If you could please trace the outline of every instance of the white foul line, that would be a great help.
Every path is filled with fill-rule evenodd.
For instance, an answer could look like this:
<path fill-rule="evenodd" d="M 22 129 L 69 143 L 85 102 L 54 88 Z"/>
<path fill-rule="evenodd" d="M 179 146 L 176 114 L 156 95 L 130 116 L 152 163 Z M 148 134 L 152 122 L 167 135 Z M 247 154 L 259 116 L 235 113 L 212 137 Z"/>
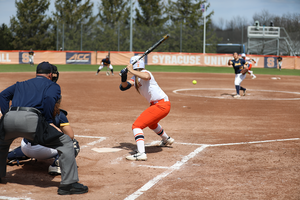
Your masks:
<path fill-rule="evenodd" d="M 204 150 L 207 146 L 205 145 L 203 145 L 188 155 L 182 158 L 182 160 L 177 162 L 166 171 L 157 176 L 151 180 L 135 192 L 129 196 L 124 199 L 127 200 L 133 200 L 137 198 L 141 195 L 146 191 L 148 190 L 158 182 L 162 179 L 170 174 L 175 170 L 180 169 L 180 167 L 184 164 L 190 159 L 197 155 L 200 152 Z"/>
<path fill-rule="evenodd" d="M 189 160 L 205 149 L 207 147 L 224 146 L 235 145 L 250 144 L 265 143 L 272 142 L 289 141 L 296 140 L 300 140 L 300 138 L 290 138 L 286 139 L 281 139 L 271 140 L 259 141 L 245 142 L 235 143 L 215 144 L 202 144 L 184 143 L 180 143 L 176 142 L 176 144 L 191 145 L 202 145 L 188 155 L 184 157 L 183 157 L 181 161 L 177 161 L 173 166 L 169 167 L 150 166 L 144 165 L 138 165 L 141 166 L 145 166 L 153 168 L 164 168 L 168 169 L 168 170 L 160 174 L 148 182 L 143 186 L 135 192 L 124 199 L 125 200 L 134 200 L 140 196 L 145 192 L 155 185 L 158 182 L 173 172 L 173 171 L 178 170 Z"/>
<path fill-rule="evenodd" d="M 287 141 L 296 140 L 300 140 L 300 138 L 290 138 L 286 139 L 278 139 L 272 140 L 256 141 L 245 142 L 233 143 L 216 144 L 204 144 L 190 143 L 186 143 L 174 142 L 177 144 L 193 146 L 200 146 L 205 145 L 210 147 L 219 146 L 228 146 L 235 145 L 250 144 L 263 143 L 274 142 Z"/>

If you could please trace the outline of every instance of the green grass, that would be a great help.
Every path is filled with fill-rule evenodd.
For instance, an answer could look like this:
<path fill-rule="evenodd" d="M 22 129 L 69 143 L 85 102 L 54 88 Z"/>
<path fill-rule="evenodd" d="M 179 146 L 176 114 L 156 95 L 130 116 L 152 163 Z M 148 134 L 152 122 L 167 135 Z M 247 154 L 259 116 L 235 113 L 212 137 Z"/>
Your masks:
<path fill-rule="evenodd" d="M 234 73 L 232 67 L 219 67 L 185 66 L 154 66 L 150 65 L 145 67 L 153 72 L 184 72 L 207 73 Z M 284 69 L 280 70 L 272 68 L 268 69 L 269 68 L 252 68 L 255 74 L 259 74 L 280 75 L 287 75 L 300 76 L 300 70 Z M 32 67 L 28 64 L 7 64 L 5 65 L 0 65 L 0 72 L 35 72 L 36 66 Z M 99 65 L 73 65 L 57 65 L 59 72 L 68 71 L 97 71 Z M 123 65 L 115 65 L 113 71 L 118 72 L 126 66 Z"/>

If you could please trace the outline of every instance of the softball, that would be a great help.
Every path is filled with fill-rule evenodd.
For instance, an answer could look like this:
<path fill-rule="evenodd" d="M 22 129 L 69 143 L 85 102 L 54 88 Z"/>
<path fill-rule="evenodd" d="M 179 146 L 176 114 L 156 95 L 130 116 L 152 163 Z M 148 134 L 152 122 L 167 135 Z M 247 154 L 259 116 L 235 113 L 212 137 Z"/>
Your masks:
<path fill-rule="evenodd" d="M 198 83 L 196 82 L 198 81 L 194 80 L 192 82 L 194 85 Z"/>

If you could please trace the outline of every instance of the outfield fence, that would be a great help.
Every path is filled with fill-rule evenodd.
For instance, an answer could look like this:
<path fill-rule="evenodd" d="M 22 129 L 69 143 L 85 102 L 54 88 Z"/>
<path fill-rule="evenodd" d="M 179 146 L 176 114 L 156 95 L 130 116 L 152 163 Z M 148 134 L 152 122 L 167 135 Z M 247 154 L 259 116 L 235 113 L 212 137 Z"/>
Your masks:
<path fill-rule="evenodd" d="M 127 65 L 131 57 L 135 55 L 142 55 L 144 52 L 133 52 L 125 51 L 123 52 L 117 51 L 49 51 L 35 51 L 34 60 L 35 64 L 45 61 L 47 61 L 53 64 L 76 64 L 99 65 L 102 59 L 109 55 L 112 65 Z M 144 58 L 146 65 L 159 65 L 192 66 L 219 66 L 217 67 L 227 66 L 228 60 L 233 59 L 232 54 L 219 54 L 187 53 L 154 52 L 152 52 Z M 15 50 L 13 51 L 0 51 L 0 64 L 24 64 L 29 63 L 29 51 L 19 50 Z M 253 63 L 253 67 L 262 68 L 278 68 L 277 56 L 267 55 L 269 56 L 255 55 L 248 55 L 249 57 L 254 59 L 257 63 Z M 282 69 L 300 69 L 300 57 L 294 56 L 283 56 Z"/>

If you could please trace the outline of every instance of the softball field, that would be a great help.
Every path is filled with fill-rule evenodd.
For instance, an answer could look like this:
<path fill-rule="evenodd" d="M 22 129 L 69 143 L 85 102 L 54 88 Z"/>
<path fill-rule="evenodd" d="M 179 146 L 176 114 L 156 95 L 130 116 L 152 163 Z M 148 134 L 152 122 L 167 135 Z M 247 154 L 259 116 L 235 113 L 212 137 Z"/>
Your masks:
<path fill-rule="evenodd" d="M 170 147 L 161 147 L 151 146 L 152 142 L 161 139 L 147 127 L 145 131 L 145 143 L 151 143 L 146 149 L 148 161 L 128 161 L 124 158 L 137 148 L 130 126 L 143 110 L 149 106 L 145 99 L 132 88 L 125 92 L 119 90 L 120 78 L 116 71 L 115 76 L 107 76 L 101 71 L 97 77 L 94 72 L 61 72 L 58 82 L 62 90 L 62 108 L 68 111 L 68 118 L 81 147 L 77 160 L 80 182 L 89 187 L 89 192 L 81 195 L 59 196 L 57 192 L 61 177 L 48 175 L 48 167 L 53 160 L 26 161 L 19 166 L 7 166 L 7 175 L 0 186 L 0 199 L 16 200 L 60 199 L 112 200 L 121 199 L 131 200 L 166 199 L 223 199 L 227 200 L 254 199 L 300 199 L 300 80 L 300 76 L 285 76 L 257 75 L 257 79 L 252 80 L 249 75 L 241 84 L 248 89 L 246 96 L 236 100 L 231 96 L 235 93 L 234 74 L 172 73 L 154 72 L 155 79 L 170 98 L 171 108 L 169 115 L 160 122 L 167 134 L 175 139 L 175 143 Z M 24 73 L 1 73 L 0 91 L 17 82 L 35 77 L 34 71 Z M 20 145 L 21 137 L 13 142 L 11 149 Z M 191 84 L 194 79 L 198 84 Z"/>

